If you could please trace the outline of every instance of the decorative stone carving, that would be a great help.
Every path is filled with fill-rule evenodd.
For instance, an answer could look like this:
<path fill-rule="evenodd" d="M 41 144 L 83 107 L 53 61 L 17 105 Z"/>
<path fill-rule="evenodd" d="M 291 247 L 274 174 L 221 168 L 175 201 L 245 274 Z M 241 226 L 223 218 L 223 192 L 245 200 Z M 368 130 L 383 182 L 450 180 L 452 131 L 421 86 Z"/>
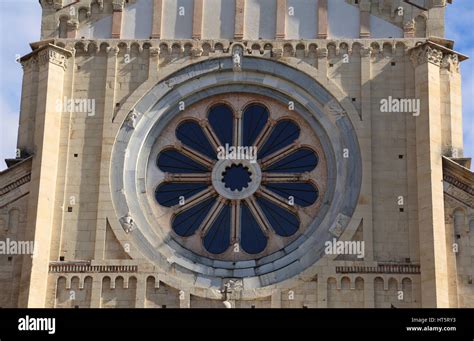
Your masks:
<path fill-rule="evenodd" d="M 155 57 L 159 56 L 160 50 L 160 48 L 156 47 L 154 47 L 149 49 L 150 57 Z"/>
<path fill-rule="evenodd" d="M 48 49 L 41 50 L 37 55 L 37 56 L 31 58 L 37 58 L 39 66 L 41 66 L 49 63 L 62 67 L 65 71 L 67 67 L 67 59 L 65 55 L 51 48 L 46 48 Z"/>
<path fill-rule="evenodd" d="M 411 55 L 411 59 L 415 67 L 424 63 L 431 63 L 435 65 L 440 66 L 443 58 L 443 52 L 437 49 L 427 45 L 424 45 L 414 49 Z"/>
<path fill-rule="evenodd" d="M 370 47 L 362 47 L 360 50 L 360 56 L 363 57 L 370 57 L 372 53 L 372 48 Z"/>
<path fill-rule="evenodd" d="M 240 297 L 243 290 L 243 280 L 241 279 L 224 279 L 223 284 L 223 288 L 222 292 L 224 295 L 226 301 L 238 300 Z"/>
<path fill-rule="evenodd" d="M 233 64 L 233 71 L 236 72 L 241 72 L 242 70 L 242 64 L 243 52 L 243 48 L 239 45 L 238 45 L 234 47 L 232 52 Z"/>
<path fill-rule="evenodd" d="M 343 214 L 339 213 L 336 219 L 336 220 L 330 228 L 329 231 L 332 234 L 337 237 L 340 237 L 342 234 L 345 226 L 349 223 L 350 219 L 351 218 Z"/>
<path fill-rule="evenodd" d="M 329 102 L 328 102 L 326 106 L 326 110 L 333 116 L 337 119 L 338 118 L 343 116 L 346 115 L 346 112 L 337 101 L 333 99 Z"/>
<path fill-rule="evenodd" d="M 124 0 L 113 0 L 113 4 L 112 2 L 113 7 L 113 11 L 123 11 L 124 4 Z"/>
<path fill-rule="evenodd" d="M 120 219 L 120 223 L 122 226 L 122 227 L 127 234 L 135 230 L 136 226 L 129 212 L 128 214 Z"/>
<path fill-rule="evenodd" d="M 318 48 L 317 51 L 317 57 L 320 58 L 327 58 L 328 56 L 328 49 L 326 48 Z"/>
<path fill-rule="evenodd" d="M 200 47 L 196 47 L 192 49 L 192 56 L 196 58 L 199 57 L 201 57 L 203 53 L 203 49 Z"/>
<path fill-rule="evenodd" d="M 441 63 L 441 67 L 444 68 L 449 69 L 447 70 L 452 71 L 459 72 L 459 59 L 457 54 L 448 54 L 444 56 L 442 61 Z"/>
<path fill-rule="evenodd" d="M 128 127 L 132 128 L 130 129 L 135 129 L 138 117 L 139 117 L 139 114 L 134 108 L 128 115 L 125 121 Z"/>
<path fill-rule="evenodd" d="M 281 58 L 283 54 L 283 50 L 280 48 L 276 48 L 272 50 L 272 54 L 273 58 L 278 59 L 280 59 Z"/>
<path fill-rule="evenodd" d="M 415 35 L 415 21 L 416 20 L 412 19 L 407 21 L 404 23 L 404 37 L 407 38 L 413 38 Z"/>

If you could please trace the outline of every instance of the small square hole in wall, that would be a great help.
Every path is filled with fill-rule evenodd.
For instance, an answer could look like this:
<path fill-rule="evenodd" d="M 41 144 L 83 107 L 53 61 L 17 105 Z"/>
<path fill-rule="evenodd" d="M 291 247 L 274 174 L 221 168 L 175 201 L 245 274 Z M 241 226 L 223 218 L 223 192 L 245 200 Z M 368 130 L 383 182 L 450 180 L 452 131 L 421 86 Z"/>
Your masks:
<path fill-rule="evenodd" d="M 355 4 L 359 4 L 359 0 L 355 0 L 355 2 L 354 0 Z"/>
<path fill-rule="evenodd" d="M 11 262 L 12 260 L 12 256 L 9 256 L 8 258 L 8 262 Z"/>
<path fill-rule="evenodd" d="M 391 62 L 391 66 L 396 66 L 396 62 Z"/>
<path fill-rule="evenodd" d="M 329 65 L 330 69 L 331 68 L 335 65 L 331 63 Z"/>
<path fill-rule="evenodd" d="M 405 156 L 401 154 L 397 157 L 399 157 L 399 159 L 403 159 L 404 157 Z"/>
<path fill-rule="evenodd" d="M 468 280 L 468 284 L 473 284 L 473 281 L 472 276 L 469 276 Z"/>
<path fill-rule="evenodd" d="M 356 102 L 356 98 L 352 98 L 352 102 Z"/>
<path fill-rule="evenodd" d="M 460 233 L 459 235 L 458 233 L 456 236 L 457 239 L 460 239 L 461 237 Z"/>
<path fill-rule="evenodd" d="M 73 211 L 73 208 L 72 207 L 68 207 L 68 211 L 69 213 Z"/>
<path fill-rule="evenodd" d="M 64 256 L 60 256 L 60 261 L 64 261 L 65 259 L 65 257 Z"/>
<path fill-rule="evenodd" d="M 75 152 L 74 157 L 77 158 L 78 156 L 77 152 L 76 154 Z"/>
<path fill-rule="evenodd" d="M 116 108 L 118 108 L 120 107 L 120 103 L 116 103 L 115 107 L 116 105 Z"/>
<path fill-rule="evenodd" d="M 166 305 L 162 305 L 161 307 L 162 309 L 166 309 L 168 307 Z"/>
<path fill-rule="evenodd" d="M 404 212 L 404 208 L 399 208 L 399 212 Z"/>

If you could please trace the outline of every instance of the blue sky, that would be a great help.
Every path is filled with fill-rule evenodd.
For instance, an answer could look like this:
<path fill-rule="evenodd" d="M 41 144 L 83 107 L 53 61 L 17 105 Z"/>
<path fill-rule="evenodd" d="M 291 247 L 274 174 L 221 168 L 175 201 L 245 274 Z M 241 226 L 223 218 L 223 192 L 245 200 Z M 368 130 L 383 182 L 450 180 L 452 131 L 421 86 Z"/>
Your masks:
<path fill-rule="evenodd" d="M 41 11 L 38 0 L 0 0 L 0 42 L 3 47 L 0 51 L 0 164 L 0 171 L 7 167 L 4 162 L 4 158 L 13 158 L 15 154 L 22 79 L 22 69 L 20 64 L 16 62 L 16 58 L 30 52 L 29 43 L 40 40 L 40 15 Z M 453 5 L 448 6 L 447 17 L 447 28 L 446 37 L 457 41 L 454 49 L 473 58 L 462 63 L 463 87 L 463 115 L 465 156 L 474 156 L 474 34 L 472 30 L 472 23 L 474 16 L 474 0 L 455 0 Z"/>

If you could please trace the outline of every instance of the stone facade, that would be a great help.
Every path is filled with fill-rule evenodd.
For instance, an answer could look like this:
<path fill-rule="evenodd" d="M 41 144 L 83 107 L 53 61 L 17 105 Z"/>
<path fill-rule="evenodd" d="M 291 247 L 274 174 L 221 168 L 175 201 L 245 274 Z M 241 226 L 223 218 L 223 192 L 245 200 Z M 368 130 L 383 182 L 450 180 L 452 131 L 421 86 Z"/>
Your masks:
<path fill-rule="evenodd" d="M 474 307 L 474 176 L 463 153 L 460 62 L 468 57 L 454 51 L 452 42 L 443 38 L 446 1 L 326 0 L 299 1 L 285 0 L 129 0 L 42 0 L 42 40 L 31 44 L 33 51 L 21 59 L 24 71 L 17 159 L 8 160 L 9 168 L 0 174 L 0 240 L 35 241 L 34 255 L 0 256 L 0 307 L 138 307 L 177 308 L 234 307 L 238 308 L 365 307 Z M 163 208 L 155 201 L 155 184 L 182 177 L 152 169 L 163 147 L 175 148 L 198 162 L 211 164 L 207 157 L 186 148 L 174 132 L 182 121 L 196 120 L 212 143 L 214 136 L 205 114 L 216 103 L 225 103 L 234 108 L 234 127 L 242 127 L 242 111 L 253 102 L 263 103 L 270 109 L 269 130 L 274 129 L 279 119 L 291 119 L 299 125 L 301 136 L 289 148 L 309 147 L 319 156 L 319 171 L 298 176 L 274 176 L 272 181 L 317 183 L 320 197 L 312 206 L 294 208 L 302 227 L 292 239 L 276 239 L 273 250 L 257 254 L 213 255 L 179 238 L 170 227 L 173 217 L 207 195 L 214 196 L 213 185 L 182 207 Z M 326 241 L 364 242 L 363 258 L 352 254 L 327 254 Z M 382 110 L 381 102 L 388 100 L 418 100 L 418 111 Z M 272 226 L 251 199 L 243 198 L 262 225 Z M 189 183 L 204 178 L 195 174 L 185 177 Z M 267 199 L 272 195 L 258 188 L 257 194 Z M 79 106 L 64 105 L 70 100 L 81 100 Z M 241 128 L 236 128 L 233 137 L 244 134 Z M 273 177 L 262 175 L 263 183 Z M 241 241 L 237 230 L 234 242 Z M 285 199 L 274 197 L 276 204 Z"/>

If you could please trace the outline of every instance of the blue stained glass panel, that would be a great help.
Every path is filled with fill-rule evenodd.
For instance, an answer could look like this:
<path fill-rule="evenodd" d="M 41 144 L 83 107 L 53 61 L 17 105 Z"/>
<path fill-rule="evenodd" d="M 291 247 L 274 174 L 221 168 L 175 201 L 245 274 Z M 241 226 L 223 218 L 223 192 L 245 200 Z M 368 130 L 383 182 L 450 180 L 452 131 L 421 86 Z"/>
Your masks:
<path fill-rule="evenodd" d="M 264 198 L 261 197 L 257 198 L 257 202 L 264 213 L 268 221 L 277 235 L 285 237 L 291 236 L 295 234 L 299 228 L 300 222 L 297 216 L 284 208 L 279 206 Z"/>
<path fill-rule="evenodd" d="M 175 216 L 172 222 L 172 227 L 176 234 L 182 237 L 188 237 L 193 235 L 200 226 L 202 222 L 205 218 L 214 204 L 217 198 L 210 198 L 182 212 Z"/>
<path fill-rule="evenodd" d="M 293 143 L 299 137 L 300 133 L 300 129 L 298 125 L 294 122 L 290 120 L 282 120 L 274 127 L 270 135 L 261 148 L 258 152 L 258 159 L 262 159 Z"/>
<path fill-rule="evenodd" d="M 294 198 L 294 202 L 298 205 L 304 207 L 310 206 L 315 203 L 319 195 L 317 188 L 312 184 L 308 182 L 303 183 L 270 183 L 263 185 L 271 191 L 287 200 L 288 200 L 290 196 Z"/>
<path fill-rule="evenodd" d="M 257 254 L 263 251 L 266 247 L 267 243 L 267 239 L 258 223 L 249 208 L 246 204 L 241 204 L 241 231 L 240 242 L 243 250 L 250 254 Z"/>
<path fill-rule="evenodd" d="M 179 140 L 185 145 L 204 155 L 205 155 L 212 159 L 217 159 L 217 154 L 211 145 L 201 127 L 197 122 L 193 121 L 187 121 L 182 123 L 177 127 L 176 131 L 176 135 Z"/>
<path fill-rule="evenodd" d="M 211 253 L 216 254 L 220 254 L 226 251 L 230 244 L 231 220 L 231 210 L 229 205 L 225 205 L 222 209 L 218 216 L 212 224 L 209 230 L 203 240 L 204 247 Z"/>
<path fill-rule="evenodd" d="M 252 146 L 256 139 L 259 135 L 267 122 L 269 117 L 269 113 L 267 109 L 261 105 L 255 104 L 248 107 L 244 112 L 242 120 L 243 120 L 242 145 L 245 146 Z"/>
<path fill-rule="evenodd" d="M 162 172 L 175 173 L 202 173 L 208 171 L 206 167 L 188 157 L 175 149 L 168 149 L 161 152 L 158 156 L 157 161 L 157 165 Z"/>
<path fill-rule="evenodd" d="M 208 184 L 195 183 L 191 183 L 171 182 L 169 183 L 163 183 L 159 185 L 155 192 L 155 197 L 159 204 L 166 207 L 171 207 L 177 205 L 181 196 L 186 199 L 191 197 L 196 194 L 208 188 Z"/>
<path fill-rule="evenodd" d="M 264 171 L 272 173 L 300 173 L 309 172 L 316 168 L 318 161 L 318 157 L 314 151 L 307 148 L 303 148 L 296 151 L 282 159 L 267 167 Z"/>
<path fill-rule="evenodd" d="M 233 145 L 233 113 L 231 109 L 226 105 L 221 104 L 216 106 L 212 107 L 208 115 L 208 120 L 210 125 L 217 136 L 222 146 L 226 144 Z"/>

